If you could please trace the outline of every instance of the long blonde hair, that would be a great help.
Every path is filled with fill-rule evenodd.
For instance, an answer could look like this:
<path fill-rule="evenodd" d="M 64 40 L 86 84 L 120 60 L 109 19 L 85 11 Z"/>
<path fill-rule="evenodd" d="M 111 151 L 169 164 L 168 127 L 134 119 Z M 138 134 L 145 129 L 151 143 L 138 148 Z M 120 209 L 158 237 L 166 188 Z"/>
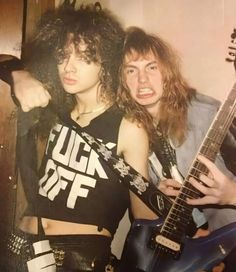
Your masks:
<path fill-rule="evenodd" d="M 196 91 L 190 87 L 183 77 L 180 71 L 179 59 L 177 55 L 169 45 L 159 37 L 155 35 L 145 33 L 141 28 L 133 27 L 127 30 L 123 51 L 123 62 L 120 71 L 120 86 L 117 99 L 119 103 L 125 105 L 125 110 L 130 113 L 135 113 L 137 107 L 142 107 L 132 98 L 125 82 L 123 73 L 124 61 L 127 56 L 132 58 L 133 52 L 135 52 L 135 56 L 145 56 L 152 52 L 156 58 L 160 66 L 163 82 L 163 94 L 159 104 L 158 121 L 159 126 L 164 134 L 173 140 L 176 144 L 180 145 L 184 141 L 187 128 L 187 114 L 188 106 L 192 99 L 195 95 Z M 147 118 L 145 113 L 143 117 L 147 120 L 146 127 L 148 131 L 152 131 L 153 124 L 149 122 L 151 117 Z"/>

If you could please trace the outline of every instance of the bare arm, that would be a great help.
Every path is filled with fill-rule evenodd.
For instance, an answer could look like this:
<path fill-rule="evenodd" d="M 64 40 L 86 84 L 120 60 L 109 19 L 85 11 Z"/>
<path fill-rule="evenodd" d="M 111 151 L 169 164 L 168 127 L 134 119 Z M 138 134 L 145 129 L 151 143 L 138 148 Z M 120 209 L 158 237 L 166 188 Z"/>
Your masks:
<path fill-rule="evenodd" d="M 129 164 L 144 177 L 148 179 L 148 162 L 149 146 L 148 137 L 146 131 L 141 127 L 136 124 L 129 121 L 123 118 L 121 125 L 119 137 L 118 153 L 119 155 L 123 154 L 125 161 Z M 157 215 L 148 208 L 134 193 L 130 192 L 131 206 L 132 211 L 134 218 L 153 219 L 157 218 Z"/>
<path fill-rule="evenodd" d="M 189 204 L 194 205 L 217 204 L 223 205 L 227 204 L 232 205 L 236 205 L 236 182 L 226 176 L 219 170 L 215 164 L 203 156 L 198 156 L 199 160 L 209 169 L 209 176 L 201 175 L 200 178 L 203 183 L 204 184 L 200 184 L 199 182 L 192 178 L 190 181 L 193 186 L 205 195 L 204 197 L 197 199 L 190 199 L 186 202 Z"/>

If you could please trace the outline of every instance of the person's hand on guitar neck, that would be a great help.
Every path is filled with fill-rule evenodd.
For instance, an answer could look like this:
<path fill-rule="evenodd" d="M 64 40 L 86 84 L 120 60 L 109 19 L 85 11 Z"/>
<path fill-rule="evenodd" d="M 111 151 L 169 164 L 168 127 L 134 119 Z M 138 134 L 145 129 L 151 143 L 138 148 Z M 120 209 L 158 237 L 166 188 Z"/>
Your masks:
<path fill-rule="evenodd" d="M 174 197 L 178 196 L 179 192 L 180 187 L 181 189 L 181 185 L 178 181 L 171 179 L 168 179 L 160 181 L 158 188 L 159 189 L 165 194 L 173 198 Z M 223 262 L 213 268 L 212 269 L 211 271 L 206 271 L 204 270 L 198 272 L 224 272 L 225 266 L 225 265 Z M 199 228 L 193 238 L 197 238 L 202 237 L 209 235 L 209 230 L 207 230 Z"/>
<path fill-rule="evenodd" d="M 181 188 L 181 184 L 177 181 L 173 179 L 164 179 L 166 180 L 161 180 L 158 185 L 158 189 L 162 192 L 168 196 L 173 198 L 174 197 L 178 196 L 180 188 Z"/>
<path fill-rule="evenodd" d="M 201 183 L 192 177 L 189 182 L 204 195 L 202 198 L 194 199 L 187 199 L 187 203 L 191 205 L 204 205 L 208 204 L 231 205 L 236 205 L 236 182 L 226 176 L 219 170 L 215 164 L 203 156 L 199 156 L 198 158 L 200 162 L 201 162 L 208 168 L 209 172 L 208 176 L 201 174 L 199 179 L 203 182 Z"/>

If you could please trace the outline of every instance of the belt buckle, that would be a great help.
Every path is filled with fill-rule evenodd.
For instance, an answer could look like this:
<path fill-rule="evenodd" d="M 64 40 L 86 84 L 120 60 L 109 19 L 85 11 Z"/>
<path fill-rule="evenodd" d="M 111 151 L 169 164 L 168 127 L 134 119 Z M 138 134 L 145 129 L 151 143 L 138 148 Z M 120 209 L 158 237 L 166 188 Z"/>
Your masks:
<path fill-rule="evenodd" d="M 65 251 L 62 249 L 54 248 L 53 251 L 54 256 L 55 260 L 57 266 L 62 266 L 63 264 L 63 263 L 65 256 Z"/>
<path fill-rule="evenodd" d="M 114 272 L 114 268 L 111 264 L 107 264 L 105 267 L 105 272 Z"/>

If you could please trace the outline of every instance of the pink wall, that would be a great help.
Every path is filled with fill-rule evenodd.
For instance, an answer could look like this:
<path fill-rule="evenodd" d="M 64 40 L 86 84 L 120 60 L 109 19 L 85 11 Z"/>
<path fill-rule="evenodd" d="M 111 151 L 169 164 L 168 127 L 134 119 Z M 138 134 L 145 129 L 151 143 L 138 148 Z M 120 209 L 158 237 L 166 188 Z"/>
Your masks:
<path fill-rule="evenodd" d="M 224 61 L 228 51 L 227 47 L 230 41 L 230 35 L 236 25 L 236 1 L 232 0 L 135 0 L 110 0 L 108 7 L 117 13 L 126 26 L 135 25 L 141 26 L 147 30 L 158 34 L 168 41 L 175 47 L 182 59 L 182 71 L 191 84 L 200 91 L 222 100 L 230 89 L 234 81 L 234 71 L 233 66 Z"/>

